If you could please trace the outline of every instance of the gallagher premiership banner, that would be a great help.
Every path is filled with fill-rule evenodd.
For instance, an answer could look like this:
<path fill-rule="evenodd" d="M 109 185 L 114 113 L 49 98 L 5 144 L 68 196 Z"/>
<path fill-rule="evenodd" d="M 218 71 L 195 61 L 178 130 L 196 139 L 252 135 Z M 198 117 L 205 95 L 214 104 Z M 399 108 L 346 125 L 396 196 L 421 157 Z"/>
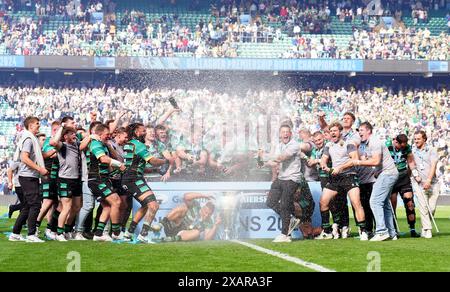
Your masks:
<path fill-rule="evenodd" d="M 126 65 L 128 69 L 161 70 L 218 70 L 241 71 L 308 71 L 331 72 L 347 72 L 352 71 L 359 72 L 363 72 L 363 60 L 346 60 L 324 59 L 268 59 L 246 58 L 176 58 L 154 57 L 132 57 L 126 60 L 118 61 L 119 67 Z M 122 61 L 130 61 L 130 64 L 122 64 Z"/>
<path fill-rule="evenodd" d="M 211 218 L 215 219 L 218 214 L 221 217 L 222 221 L 215 238 L 221 240 L 255 238 L 273 238 L 280 234 L 281 230 L 281 220 L 277 214 L 266 206 L 267 193 L 270 189 L 271 182 L 172 182 L 168 183 L 154 182 L 148 182 L 154 192 L 159 203 L 160 207 L 156 215 L 155 221 L 159 222 L 174 208 L 183 203 L 183 198 L 186 193 L 193 192 L 209 195 L 215 197 L 211 201 L 215 206 L 215 211 Z M 321 219 L 319 205 L 321 190 L 319 182 L 312 182 L 309 186 L 315 202 L 315 208 L 312 222 L 314 227 L 321 225 Z M 133 216 L 141 205 L 134 199 L 133 206 Z M 302 238 L 301 234 L 297 229 L 292 235 L 293 238 Z M 198 199 L 202 206 L 209 200 L 205 199 Z M 136 235 L 141 231 L 142 221 L 136 231 Z M 164 237 L 165 235 L 162 228 L 160 236 Z"/>

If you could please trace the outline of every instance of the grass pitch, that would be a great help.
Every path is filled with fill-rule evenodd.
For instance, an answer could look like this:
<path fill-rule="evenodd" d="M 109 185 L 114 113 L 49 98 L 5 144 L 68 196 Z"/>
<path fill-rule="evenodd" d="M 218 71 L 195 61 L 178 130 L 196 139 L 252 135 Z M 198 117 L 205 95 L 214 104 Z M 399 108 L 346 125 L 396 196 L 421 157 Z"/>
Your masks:
<path fill-rule="evenodd" d="M 161 271 L 192 272 L 277 272 L 313 271 L 308 268 L 254 250 L 232 242 L 222 241 L 152 244 L 104 243 L 88 241 L 73 241 L 64 243 L 56 242 L 47 242 L 40 244 L 32 244 L 21 242 L 9 242 L 4 233 L 10 231 L 15 219 L 0 219 L 0 271 L 67 271 L 73 262 L 73 252 L 80 254 L 80 271 Z M 272 243 L 271 239 L 255 240 L 247 240 L 248 242 L 320 265 L 326 268 L 338 271 L 367 271 L 371 264 L 374 254 L 379 260 L 380 271 L 450 271 L 450 207 L 438 207 L 436 220 L 441 232 L 431 239 L 409 238 L 409 233 L 402 235 L 398 241 L 375 242 L 361 242 L 355 238 L 323 241 L 313 240 L 305 240 L 279 244 Z M 399 220 L 402 232 L 407 230 L 406 219 L 402 216 Z M 420 231 L 420 217 L 415 227 Z M 0 215 L 6 212 L 6 208 L 0 208 Z M 398 213 L 404 215 L 404 210 L 399 208 Z"/>

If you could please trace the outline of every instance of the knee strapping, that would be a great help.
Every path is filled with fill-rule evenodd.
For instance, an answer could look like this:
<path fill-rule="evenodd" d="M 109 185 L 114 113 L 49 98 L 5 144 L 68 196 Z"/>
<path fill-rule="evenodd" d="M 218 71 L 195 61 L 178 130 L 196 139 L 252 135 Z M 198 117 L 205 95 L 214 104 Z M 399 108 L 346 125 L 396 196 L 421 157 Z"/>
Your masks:
<path fill-rule="evenodd" d="M 150 203 L 154 201 L 156 201 L 154 197 L 154 195 L 151 195 L 147 197 L 141 201 L 140 202 L 140 203 L 143 207 L 148 205 Z"/>
<path fill-rule="evenodd" d="M 407 210 L 412 211 L 414 210 L 415 206 L 413 198 L 404 198 L 403 200 L 404 204 L 407 209 Z"/>

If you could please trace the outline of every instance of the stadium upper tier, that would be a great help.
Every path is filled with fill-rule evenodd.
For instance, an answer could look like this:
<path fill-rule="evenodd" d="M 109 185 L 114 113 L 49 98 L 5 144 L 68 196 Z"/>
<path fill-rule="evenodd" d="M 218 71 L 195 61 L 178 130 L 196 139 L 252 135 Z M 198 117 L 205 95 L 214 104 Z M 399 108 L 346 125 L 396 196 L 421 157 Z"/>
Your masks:
<path fill-rule="evenodd" d="M 102 24 L 93 24 L 89 16 L 58 14 L 40 15 L 35 10 L 6 12 L 6 17 L 0 18 L 0 55 L 53 55 L 110 56 L 220 57 L 267 58 L 328 58 L 351 59 L 450 60 L 447 21 L 445 17 L 430 17 L 425 21 L 418 21 L 409 16 L 404 16 L 396 28 L 391 30 L 378 23 L 380 19 L 345 15 L 327 14 L 324 8 L 303 8 L 290 10 L 286 16 L 281 12 L 264 14 L 248 12 L 249 18 L 224 14 L 212 11 L 204 4 L 191 11 L 189 3 L 184 1 L 177 7 L 153 5 L 140 1 L 130 3 L 120 2 L 112 13 L 101 10 L 104 14 Z M 356 31 L 368 31 L 368 36 L 364 39 L 364 34 Z M 248 15 L 245 9 L 241 14 Z"/>

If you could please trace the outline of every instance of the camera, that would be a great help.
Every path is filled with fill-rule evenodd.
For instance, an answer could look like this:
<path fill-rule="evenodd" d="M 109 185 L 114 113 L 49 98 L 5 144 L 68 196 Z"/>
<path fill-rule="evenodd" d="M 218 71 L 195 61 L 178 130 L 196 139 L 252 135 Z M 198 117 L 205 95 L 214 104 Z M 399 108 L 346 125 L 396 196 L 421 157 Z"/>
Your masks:
<path fill-rule="evenodd" d="M 164 164 L 160 166 L 159 171 L 158 171 L 161 176 L 162 174 L 162 176 L 166 174 L 170 166 L 170 164 L 168 160 L 166 160 Z"/>

